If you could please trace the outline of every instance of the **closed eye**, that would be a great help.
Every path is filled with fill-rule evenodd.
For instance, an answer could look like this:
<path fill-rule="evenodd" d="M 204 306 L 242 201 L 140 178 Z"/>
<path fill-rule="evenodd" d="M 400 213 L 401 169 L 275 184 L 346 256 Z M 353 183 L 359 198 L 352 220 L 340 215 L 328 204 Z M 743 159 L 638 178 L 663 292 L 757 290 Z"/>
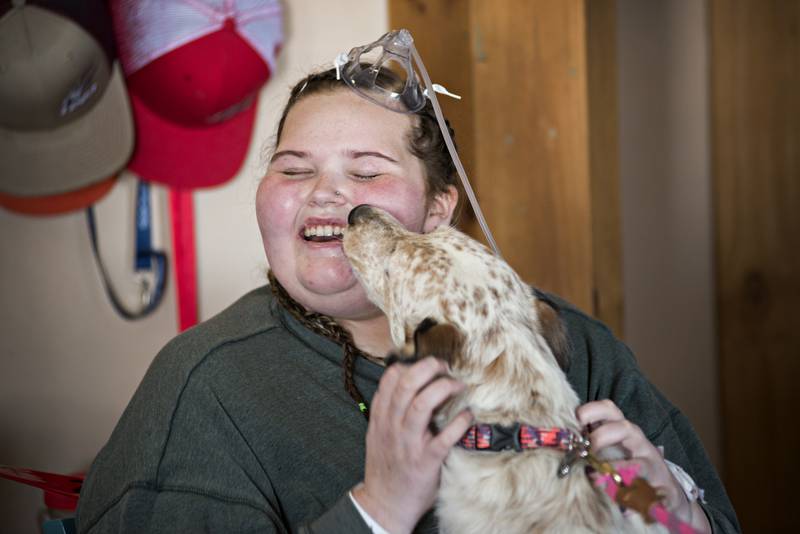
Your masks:
<path fill-rule="evenodd" d="M 361 174 L 353 173 L 352 176 L 359 180 L 365 181 L 373 179 L 381 175 L 379 174 Z"/>
<path fill-rule="evenodd" d="M 308 169 L 285 169 L 287 170 L 278 171 L 287 176 L 302 176 L 309 175 L 313 173 L 313 171 Z"/>

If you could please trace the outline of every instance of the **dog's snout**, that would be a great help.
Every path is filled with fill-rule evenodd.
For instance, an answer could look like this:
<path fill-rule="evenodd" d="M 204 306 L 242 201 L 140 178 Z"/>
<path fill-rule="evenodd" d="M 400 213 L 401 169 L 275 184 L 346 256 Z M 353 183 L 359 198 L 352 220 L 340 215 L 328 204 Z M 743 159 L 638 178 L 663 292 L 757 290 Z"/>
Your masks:
<path fill-rule="evenodd" d="M 348 224 L 352 225 L 357 222 L 361 219 L 369 212 L 370 206 L 366 204 L 362 204 L 355 207 L 349 212 L 347 220 L 348 220 Z"/>

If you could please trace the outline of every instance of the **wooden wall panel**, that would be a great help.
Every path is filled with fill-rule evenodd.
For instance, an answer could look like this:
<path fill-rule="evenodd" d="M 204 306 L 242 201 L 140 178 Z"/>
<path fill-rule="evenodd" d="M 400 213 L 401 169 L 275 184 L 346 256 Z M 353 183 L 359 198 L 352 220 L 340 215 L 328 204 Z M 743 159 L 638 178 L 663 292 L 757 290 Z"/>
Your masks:
<path fill-rule="evenodd" d="M 800 2 L 789 0 L 711 0 L 713 173 L 715 192 L 719 346 L 723 421 L 723 448 L 727 486 L 745 532 L 795 532 L 800 522 L 797 489 L 800 467 L 795 456 L 800 435 L 795 419 L 800 401 L 800 324 L 797 307 L 800 300 Z"/>
<path fill-rule="evenodd" d="M 585 1 L 505 0 L 492 2 L 460 0 L 394 0 L 389 2 L 390 27 L 410 29 L 433 80 L 446 84 L 453 80 L 452 90 L 467 97 L 461 102 L 442 102 L 457 129 L 457 139 L 478 198 L 504 257 L 528 282 L 561 295 L 588 312 L 597 314 L 619 332 L 622 323 L 618 215 L 609 212 L 620 209 L 613 193 L 598 201 L 599 207 L 610 211 L 594 219 L 590 167 L 590 132 Z M 592 164 L 607 175 L 599 191 L 618 187 L 616 157 L 616 122 L 591 132 L 606 139 Z M 613 13 L 614 1 L 602 1 L 595 10 L 604 28 L 595 38 L 612 49 L 596 56 L 613 63 L 613 26 L 602 13 L 604 8 Z M 615 83 L 614 74 L 603 78 L 607 93 L 598 92 L 597 102 L 608 107 L 608 82 Z M 601 121 L 617 111 L 614 105 L 597 116 Z M 479 230 L 474 222 L 466 226 L 467 231 L 480 239 Z M 597 270 L 595 253 L 607 264 Z"/>
<path fill-rule="evenodd" d="M 591 212 L 590 207 L 584 16 L 581 2 L 515 1 L 475 2 L 473 9 L 473 31 L 480 46 L 475 71 L 476 172 L 482 204 L 505 257 L 524 279 L 543 288 L 560 293 L 585 310 L 592 310 Z"/>
<path fill-rule="evenodd" d="M 590 185 L 593 269 L 593 313 L 609 326 L 619 338 L 624 336 L 623 325 L 624 298 L 622 280 L 622 238 L 619 134 L 618 81 L 616 35 L 616 0 L 592 0 L 586 3 L 587 61 L 590 179 Z"/>
<path fill-rule="evenodd" d="M 405 28 L 412 32 L 416 46 L 422 57 L 433 83 L 441 84 L 463 98 L 458 101 L 445 96 L 438 98 L 444 114 L 456 132 L 455 139 L 460 157 L 474 189 L 476 185 L 474 175 L 474 159 L 475 153 L 473 116 L 475 104 L 473 85 L 473 60 L 469 18 L 470 13 L 468 0 L 420 1 L 400 0 L 389 2 L 390 29 Z M 482 235 L 464 194 L 459 226 L 470 235 L 483 240 Z"/>

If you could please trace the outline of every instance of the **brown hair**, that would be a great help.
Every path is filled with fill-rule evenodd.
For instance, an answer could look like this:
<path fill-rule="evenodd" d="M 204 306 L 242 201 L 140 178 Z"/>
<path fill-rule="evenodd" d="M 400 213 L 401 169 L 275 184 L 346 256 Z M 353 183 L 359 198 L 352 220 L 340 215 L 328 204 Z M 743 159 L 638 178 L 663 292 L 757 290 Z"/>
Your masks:
<path fill-rule="evenodd" d="M 438 194 L 446 192 L 450 186 L 454 186 L 460 191 L 456 170 L 440 129 L 431 102 L 426 100 L 425 107 L 413 114 L 416 118 L 407 136 L 409 151 L 423 162 L 426 173 L 426 192 L 429 200 Z M 353 377 L 356 357 L 374 359 L 355 346 L 351 334 L 331 317 L 308 310 L 294 300 L 276 279 L 273 273 L 268 271 L 270 286 L 276 299 L 296 319 L 310 330 L 335 342 L 343 347 L 344 388 L 368 419 L 366 401 L 356 385 Z M 301 80 L 292 88 L 289 99 L 279 120 L 275 145 L 279 144 L 288 113 L 297 102 L 308 96 L 348 89 L 344 82 L 337 79 L 335 68 L 314 73 Z M 388 69 L 382 69 L 377 77 L 380 86 L 402 88 L 403 81 Z M 446 123 L 450 134 L 454 139 L 455 133 L 447 120 Z"/>

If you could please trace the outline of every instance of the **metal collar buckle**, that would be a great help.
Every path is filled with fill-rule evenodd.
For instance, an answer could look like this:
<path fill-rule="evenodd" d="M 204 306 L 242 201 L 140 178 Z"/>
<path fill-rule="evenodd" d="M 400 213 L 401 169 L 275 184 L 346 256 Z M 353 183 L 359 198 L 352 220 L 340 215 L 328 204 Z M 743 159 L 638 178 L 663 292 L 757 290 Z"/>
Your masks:
<path fill-rule="evenodd" d="M 558 477 L 563 478 L 569 475 L 575 462 L 580 459 L 585 459 L 589 456 L 591 444 L 587 438 L 579 434 L 573 434 L 572 438 L 570 441 L 569 446 L 558 468 Z"/>

